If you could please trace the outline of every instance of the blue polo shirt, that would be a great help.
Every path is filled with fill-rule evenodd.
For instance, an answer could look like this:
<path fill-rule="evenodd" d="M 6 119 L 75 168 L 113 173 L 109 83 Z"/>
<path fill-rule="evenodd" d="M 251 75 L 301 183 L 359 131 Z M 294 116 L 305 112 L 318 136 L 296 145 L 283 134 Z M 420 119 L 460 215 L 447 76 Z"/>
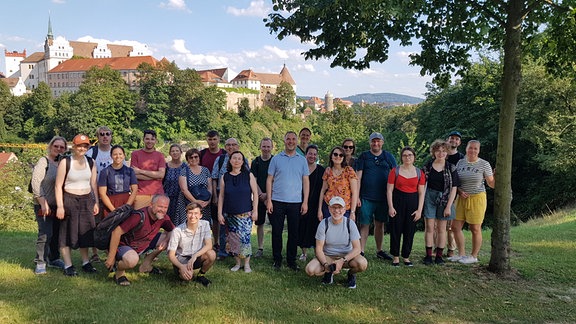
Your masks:
<path fill-rule="evenodd" d="M 373 155 L 371 151 L 366 151 L 362 153 L 356 161 L 356 167 L 357 171 L 363 171 L 361 180 L 360 193 L 360 198 L 376 201 L 386 201 L 386 194 L 388 175 L 391 169 L 397 166 L 396 161 L 392 155 L 388 152 L 383 150 L 381 154 L 378 156 Z"/>
<path fill-rule="evenodd" d="M 282 152 L 272 157 L 268 170 L 268 175 L 272 175 L 274 177 L 273 182 L 271 199 L 277 201 L 288 203 L 302 203 L 302 180 L 303 176 L 309 176 L 309 171 L 306 159 L 298 154 L 291 156 L 287 155 L 285 151 Z"/>

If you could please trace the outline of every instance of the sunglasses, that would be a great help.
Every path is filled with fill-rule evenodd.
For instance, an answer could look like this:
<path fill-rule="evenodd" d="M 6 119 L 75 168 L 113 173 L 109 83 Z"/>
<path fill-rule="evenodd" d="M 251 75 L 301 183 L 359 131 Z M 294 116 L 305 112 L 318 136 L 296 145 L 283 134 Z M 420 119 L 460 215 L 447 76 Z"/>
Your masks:
<path fill-rule="evenodd" d="M 344 145 L 345 146 L 341 146 L 345 149 L 350 149 L 352 150 L 356 147 L 354 145 L 350 146 Z"/>
<path fill-rule="evenodd" d="M 102 136 L 111 136 L 111 132 L 100 132 L 99 135 Z"/>
<path fill-rule="evenodd" d="M 336 152 L 332 153 L 332 156 L 335 157 L 344 157 L 344 154 L 340 153 L 337 153 Z"/>

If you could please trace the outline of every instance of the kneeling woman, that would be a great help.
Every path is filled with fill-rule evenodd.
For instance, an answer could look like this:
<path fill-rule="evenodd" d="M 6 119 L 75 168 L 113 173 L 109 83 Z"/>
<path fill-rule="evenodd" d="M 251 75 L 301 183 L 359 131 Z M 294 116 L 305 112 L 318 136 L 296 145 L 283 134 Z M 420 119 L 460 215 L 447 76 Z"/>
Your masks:
<path fill-rule="evenodd" d="M 93 161 L 85 156 L 90 144 L 89 138 L 85 135 L 80 134 L 73 137 L 72 156 L 64 159 L 59 163 L 55 185 L 55 193 L 57 208 L 56 215 L 58 219 L 62 220 L 59 235 L 59 244 L 63 260 L 65 265 L 64 274 L 68 276 L 76 276 L 77 272 L 72 264 L 70 249 L 80 249 L 82 260 L 82 268 L 84 272 L 91 273 L 98 272 L 89 261 L 88 248 L 93 246 L 93 230 L 95 226 L 95 215 L 99 213 L 98 194 L 96 180 L 96 169 L 93 165 Z"/>
<path fill-rule="evenodd" d="M 258 214 L 258 193 L 256 179 L 244 163 L 245 159 L 241 152 L 237 151 L 232 153 L 227 165 L 227 171 L 220 180 L 220 190 L 218 202 L 218 219 L 220 224 L 227 225 L 228 234 L 227 238 L 226 251 L 235 258 L 236 262 L 235 266 L 230 269 L 234 272 L 241 268 L 241 259 L 244 259 L 244 271 L 248 273 L 252 271 L 249 263 L 252 251 L 251 242 L 251 236 L 252 222 L 257 220 Z"/>
<path fill-rule="evenodd" d="M 393 266 L 399 266 L 400 244 L 401 237 L 403 237 L 401 254 L 405 265 L 410 266 L 414 265 L 409 259 L 412 249 L 414 236 L 416 227 L 416 223 L 421 217 L 424 202 L 425 192 L 425 177 L 422 171 L 414 166 L 415 152 L 411 147 L 404 147 L 401 152 L 401 156 L 402 164 L 391 170 L 388 177 L 387 192 L 387 199 L 389 207 L 390 225 L 390 252 L 393 257 Z"/>

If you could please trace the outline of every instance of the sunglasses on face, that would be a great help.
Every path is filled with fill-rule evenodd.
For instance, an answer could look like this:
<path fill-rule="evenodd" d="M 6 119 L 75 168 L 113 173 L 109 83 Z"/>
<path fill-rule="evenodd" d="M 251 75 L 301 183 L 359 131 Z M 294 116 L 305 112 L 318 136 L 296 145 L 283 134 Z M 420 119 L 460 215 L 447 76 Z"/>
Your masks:
<path fill-rule="evenodd" d="M 332 156 L 335 157 L 344 157 L 344 154 L 340 153 L 337 153 L 336 152 L 332 153 Z"/>
<path fill-rule="evenodd" d="M 100 132 L 99 135 L 102 136 L 111 136 L 111 132 Z"/>
<path fill-rule="evenodd" d="M 353 145 L 351 146 L 345 145 L 342 147 L 345 149 L 350 149 L 352 150 L 356 147 Z"/>

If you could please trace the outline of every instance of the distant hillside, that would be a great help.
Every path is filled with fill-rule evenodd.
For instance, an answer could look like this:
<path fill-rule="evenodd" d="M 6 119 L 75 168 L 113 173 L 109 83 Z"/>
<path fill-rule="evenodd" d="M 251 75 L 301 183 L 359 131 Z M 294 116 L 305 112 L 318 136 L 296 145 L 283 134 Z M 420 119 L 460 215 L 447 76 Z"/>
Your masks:
<path fill-rule="evenodd" d="M 370 104 L 373 103 L 378 103 L 401 104 L 418 104 L 424 101 L 424 99 L 416 97 L 392 93 L 366 93 L 362 94 L 358 94 L 351 96 L 343 98 L 341 99 L 351 101 L 355 103 L 360 103 L 363 101 Z"/>

